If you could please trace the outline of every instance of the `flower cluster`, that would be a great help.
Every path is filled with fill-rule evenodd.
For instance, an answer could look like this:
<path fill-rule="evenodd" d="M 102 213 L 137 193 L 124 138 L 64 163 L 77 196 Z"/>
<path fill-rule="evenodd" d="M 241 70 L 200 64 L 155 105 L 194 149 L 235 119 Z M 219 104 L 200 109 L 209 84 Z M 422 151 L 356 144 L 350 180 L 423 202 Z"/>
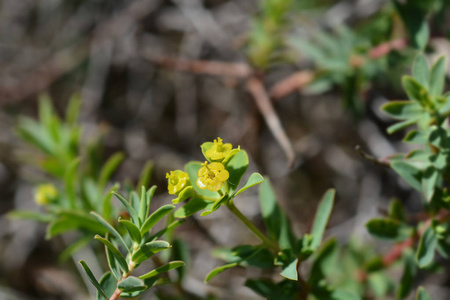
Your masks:
<path fill-rule="evenodd" d="M 58 193 L 57 189 L 51 184 L 42 184 L 37 187 L 34 197 L 35 198 L 35 202 L 40 205 L 46 205 L 53 201 L 57 197 Z"/>
<path fill-rule="evenodd" d="M 222 139 L 219 136 L 218 138 L 214 140 L 214 145 L 208 150 L 205 153 L 206 158 L 212 161 L 222 162 L 230 153 L 232 149 L 232 144 L 230 143 L 226 143 L 224 144 Z"/>
<path fill-rule="evenodd" d="M 201 189 L 207 189 L 214 192 L 219 191 L 222 187 L 224 182 L 228 180 L 229 176 L 229 172 L 225 168 L 225 167 L 222 163 L 216 162 L 211 163 L 205 162 L 199 170 L 197 174 L 198 178 L 196 182 L 197 186 Z"/>
<path fill-rule="evenodd" d="M 230 175 L 226 168 L 227 161 L 233 157 L 236 153 L 240 151 L 240 148 L 234 149 L 231 143 L 224 143 L 222 138 L 219 137 L 212 142 L 206 142 L 201 146 L 203 154 L 207 160 L 200 167 L 200 161 L 197 165 L 199 169 L 198 169 L 196 178 L 191 178 L 198 188 L 202 190 L 208 190 L 214 192 L 220 191 L 229 178 Z M 185 197 L 189 197 L 189 193 L 193 193 L 191 182 L 188 173 L 179 170 L 166 173 L 166 177 L 168 180 L 168 193 L 180 197 L 174 200 L 177 201 L 182 201 Z M 187 187 L 191 187 L 188 194 Z"/>
<path fill-rule="evenodd" d="M 177 195 L 186 187 L 190 185 L 190 181 L 187 173 L 180 170 L 175 170 L 177 171 L 170 171 L 170 173 L 166 173 L 166 177 L 168 180 L 168 190 L 169 194 L 176 195 Z"/>

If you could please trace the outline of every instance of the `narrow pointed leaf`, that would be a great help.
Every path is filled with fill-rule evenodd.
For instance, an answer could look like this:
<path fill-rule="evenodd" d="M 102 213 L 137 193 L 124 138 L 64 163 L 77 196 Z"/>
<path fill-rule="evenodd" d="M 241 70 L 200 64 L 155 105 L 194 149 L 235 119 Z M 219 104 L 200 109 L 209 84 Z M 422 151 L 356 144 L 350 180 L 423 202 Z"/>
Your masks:
<path fill-rule="evenodd" d="M 198 198 L 192 198 L 191 200 L 177 210 L 174 215 L 177 218 L 185 218 L 190 216 L 196 213 L 201 210 L 208 209 L 210 210 L 213 206 L 214 202 Z"/>
<path fill-rule="evenodd" d="M 97 300 L 109 300 L 109 298 L 113 295 L 117 285 L 117 281 L 114 276 L 112 276 L 111 272 L 107 272 L 101 278 L 99 283 L 102 288 L 108 296 L 108 298 L 105 298 L 102 293 L 98 292 L 97 295 Z"/>
<path fill-rule="evenodd" d="M 133 254 L 132 259 L 136 264 L 140 264 L 141 263 L 152 256 L 153 255 L 163 250 L 170 248 L 170 244 L 168 242 L 164 241 L 152 241 L 154 242 L 150 242 L 143 245 Z"/>
<path fill-rule="evenodd" d="M 397 289 L 397 299 L 403 299 L 407 297 L 410 293 L 414 285 L 414 281 L 417 271 L 417 266 L 412 251 L 405 251 L 404 254 L 404 265 L 403 274 Z"/>
<path fill-rule="evenodd" d="M 125 242 L 122 237 L 117 231 L 114 227 L 113 227 L 105 220 L 98 214 L 94 212 L 91 212 L 91 213 L 107 230 L 112 234 L 127 251 L 130 252 L 130 250 L 126 243 Z"/>
<path fill-rule="evenodd" d="M 94 238 L 98 240 L 104 244 L 111 252 L 113 255 L 117 260 L 125 273 L 127 273 L 129 272 L 128 265 L 125 259 L 125 258 L 120 252 L 111 242 L 104 238 L 98 235 L 97 234 Z"/>
<path fill-rule="evenodd" d="M 313 239 L 311 243 L 311 248 L 318 248 L 321 242 L 333 208 L 335 193 L 335 189 L 329 189 L 326 193 L 322 199 L 316 212 L 311 232 Z"/>
<path fill-rule="evenodd" d="M 146 221 L 145 221 L 140 230 L 141 235 L 143 235 L 150 231 L 151 228 L 160 220 L 174 209 L 176 207 L 173 205 L 168 204 L 161 207 L 151 214 Z"/>
<path fill-rule="evenodd" d="M 151 201 L 155 192 L 157 187 L 154 184 L 146 193 L 146 211 L 144 219 L 149 215 L 150 211 L 150 209 Z"/>
<path fill-rule="evenodd" d="M 395 119 L 400 120 L 404 120 L 415 119 L 419 118 L 424 114 L 424 110 L 419 103 L 412 101 L 391 101 L 382 106 L 381 109 L 384 113 Z"/>
<path fill-rule="evenodd" d="M 235 267 L 239 265 L 237 262 L 233 262 L 235 263 L 231 263 L 223 265 L 214 269 L 206 275 L 205 281 L 206 283 L 216 276 L 225 271 L 228 269 Z"/>
<path fill-rule="evenodd" d="M 143 168 L 139 178 L 140 178 L 138 183 L 137 186 L 137 190 L 141 187 L 147 187 L 149 184 L 150 183 L 154 167 L 154 165 L 153 161 L 149 161 L 151 160 L 147 161 Z"/>
<path fill-rule="evenodd" d="M 125 156 L 123 153 L 119 152 L 111 156 L 103 166 L 100 172 L 98 183 L 102 190 L 103 189 L 104 189 L 108 181 L 111 177 L 114 172 L 122 162 L 124 160 Z"/>
<path fill-rule="evenodd" d="M 122 202 L 122 203 L 125 207 L 129 213 L 133 221 L 133 223 L 137 225 L 137 226 L 141 225 L 139 223 L 139 219 L 138 215 L 135 210 L 131 205 L 129 201 L 119 193 L 115 192 L 112 193 Z"/>
<path fill-rule="evenodd" d="M 123 224 L 127 230 L 130 236 L 130 237 L 135 243 L 140 244 L 142 237 L 138 227 L 133 223 L 127 220 L 119 218 L 119 223 Z"/>
<path fill-rule="evenodd" d="M 156 276 L 174 269 L 184 266 L 186 264 L 182 261 L 173 261 L 166 264 L 164 265 L 155 269 L 150 272 L 139 277 L 141 279 L 145 279 Z"/>
<path fill-rule="evenodd" d="M 106 298 L 104 299 L 109 299 L 108 295 L 105 292 L 98 282 L 90 269 L 87 265 L 83 260 L 79 261 L 79 262 L 82 266 L 87 276 L 90 281 L 94 286 L 100 294 L 101 294 Z"/>
<path fill-rule="evenodd" d="M 12 219 L 25 219 L 32 220 L 44 223 L 48 223 L 52 221 L 54 217 L 51 215 L 38 212 L 28 211 L 15 210 L 8 213 L 8 217 Z"/>

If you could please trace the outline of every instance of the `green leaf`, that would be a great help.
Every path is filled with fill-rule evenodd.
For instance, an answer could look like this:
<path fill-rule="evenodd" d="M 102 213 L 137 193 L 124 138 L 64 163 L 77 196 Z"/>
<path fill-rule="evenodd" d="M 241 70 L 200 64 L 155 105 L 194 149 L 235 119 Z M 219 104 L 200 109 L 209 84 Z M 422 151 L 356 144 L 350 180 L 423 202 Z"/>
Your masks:
<path fill-rule="evenodd" d="M 187 186 L 179 193 L 178 197 L 172 200 L 173 205 L 174 204 L 178 204 L 178 203 L 183 201 L 195 195 L 195 192 L 193 187 L 191 186 Z"/>
<path fill-rule="evenodd" d="M 140 243 L 142 239 L 140 231 L 138 227 L 133 223 L 127 220 L 120 218 L 119 217 L 119 222 L 125 226 L 130 236 L 130 237 L 135 243 L 140 244 Z"/>
<path fill-rule="evenodd" d="M 403 161 L 396 161 L 391 163 L 391 166 L 394 171 L 398 174 L 410 185 L 415 189 L 421 193 L 422 193 L 422 175 L 420 170 L 408 163 Z"/>
<path fill-rule="evenodd" d="M 333 264 L 338 250 L 338 245 L 336 239 L 330 239 L 324 243 L 320 250 L 316 255 L 313 262 L 310 273 L 310 277 L 308 283 L 312 286 L 316 285 L 325 278 L 325 274 L 330 270 L 329 266 Z"/>
<path fill-rule="evenodd" d="M 185 218 L 190 216 L 201 210 L 207 209 L 211 209 L 214 203 L 214 202 L 198 198 L 192 198 L 191 200 L 177 210 L 174 215 L 177 218 Z"/>
<path fill-rule="evenodd" d="M 188 245 L 183 239 L 174 239 L 172 247 L 173 259 L 182 261 L 189 265 L 190 258 L 190 254 L 189 250 Z M 186 267 L 181 267 L 176 269 L 176 270 L 178 274 L 178 282 L 182 281 L 186 273 Z"/>
<path fill-rule="evenodd" d="M 104 194 L 102 203 L 101 212 L 102 210 L 102 215 L 107 217 L 107 218 L 111 216 L 112 209 L 112 205 L 111 201 L 113 194 L 113 192 L 117 192 L 120 187 L 120 185 L 116 183 L 114 186 L 113 186 Z"/>
<path fill-rule="evenodd" d="M 131 191 L 129 198 L 130 198 L 130 201 L 129 201 L 131 205 L 138 215 L 138 219 L 139 221 L 138 225 L 142 224 L 143 220 L 139 217 L 139 210 L 141 206 L 141 201 L 139 196 L 137 192 L 135 191 Z"/>
<path fill-rule="evenodd" d="M 213 142 L 206 142 L 201 145 L 201 150 L 203 154 L 204 157 L 210 162 L 211 162 L 206 155 L 206 152 L 210 149 L 211 149 L 214 144 Z"/>
<path fill-rule="evenodd" d="M 103 294 L 98 292 L 97 295 L 97 300 L 109 300 L 109 296 L 110 298 L 114 293 L 117 285 L 117 281 L 114 276 L 112 276 L 111 272 L 106 272 L 101 278 L 99 283 L 101 287 L 105 292 L 108 296 L 108 298 L 105 298 Z"/>
<path fill-rule="evenodd" d="M 23 219 L 32 220 L 44 223 L 48 223 L 52 221 L 54 217 L 51 215 L 37 212 L 29 211 L 28 211 L 15 210 L 8 213 L 8 217 L 12 219 Z"/>
<path fill-rule="evenodd" d="M 296 259 L 292 261 L 282 270 L 283 271 L 279 274 L 288 279 L 297 281 L 298 279 L 298 270 L 297 272 L 298 264 L 298 259 Z"/>
<path fill-rule="evenodd" d="M 108 266 L 110 269 L 115 278 L 119 281 L 122 279 L 121 267 L 118 261 L 113 254 L 109 249 L 110 248 L 105 247 L 106 252 L 106 256 L 108 264 Z"/>
<path fill-rule="evenodd" d="M 152 186 L 146 193 L 146 211 L 144 219 L 149 215 L 150 211 L 150 209 L 151 201 L 155 192 L 157 187 L 156 186 Z"/>
<path fill-rule="evenodd" d="M 428 88 L 429 79 L 430 77 L 428 65 L 424 55 L 420 54 L 416 56 L 416 57 L 413 64 L 412 72 L 414 79 L 416 79 L 423 87 Z"/>
<path fill-rule="evenodd" d="M 395 6 L 403 20 L 409 33 L 412 45 L 419 50 L 424 50 L 428 42 L 429 34 L 429 27 L 426 20 L 426 13 L 418 7 L 413 5 L 409 2 L 405 4 L 402 3 L 398 0 L 394 1 Z"/>
<path fill-rule="evenodd" d="M 243 192 L 249 188 L 259 184 L 263 182 L 264 180 L 263 176 L 258 173 L 253 173 L 248 179 L 244 186 L 238 191 L 235 193 L 233 197 L 237 196 L 238 195 Z"/>
<path fill-rule="evenodd" d="M 240 264 L 237 262 L 233 262 L 235 263 L 231 263 L 223 265 L 214 269 L 208 273 L 205 279 L 205 283 L 207 283 L 213 278 L 228 269 L 238 266 Z"/>
<path fill-rule="evenodd" d="M 390 101 L 382 106 L 381 109 L 384 113 L 395 119 L 401 120 L 414 119 L 420 118 L 424 114 L 424 110 L 419 103 L 411 101 Z"/>
<path fill-rule="evenodd" d="M 435 188 L 437 183 L 440 176 L 439 172 L 433 167 L 428 167 L 424 172 L 423 174 L 422 181 L 423 190 L 425 198 L 428 202 L 430 202 L 434 194 Z"/>
<path fill-rule="evenodd" d="M 381 239 L 399 239 L 401 231 L 401 223 L 396 220 L 390 219 L 381 218 L 379 219 L 374 219 L 370 220 L 366 223 L 366 227 L 371 235 Z"/>
<path fill-rule="evenodd" d="M 129 272 L 128 265 L 125 258 L 120 252 L 111 242 L 104 238 L 98 235 L 97 234 L 94 238 L 98 240 L 104 244 L 111 252 L 111 253 L 117 260 L 125 273 L 127 273 Z"/>
<path fill-rule="evenodd" d="M 108 181 L 111 177 L 114 172 L 122 162 L 124 160 L 125 156 L 123 153 L 119 152 L 111 156 L 103 166 L 100 172 L 98 183 L 99 187 L 103 190 L 105 188 Z"/>
<path fill-rule="evenodd" d="M 249 163 L 247 153 L 243 150 L 241 150 L 235 154 L 231 159 L 226 166 L 226 168 L 228 171 L 230 175 L 228 180 L 229 186 L 229 192 L 230 194 L 234 192 L 239 184 L 240 181 L 242 177 L 246 171 Z"/>
<path fill-rule="evenodd" d="M 334 290 L 331 296 L 331 300 L 361 300 L 361 297 L 360 297 L 354 293 L 351 292 L 346 290 L 341 289 L 337 289 L 335 290 Z"/>
<path fill-rule="evenodd" d="M 111 225 L 98 214 L 94 212 L 90 212 L 114 237 L 116 237 L 120 244 L 129 252 L 131 251 L 125 242 L 122 237 L 112 225 Z"/>
<path fill-rule="evenodd" d="M 406 220 L 406 215 L 402 202 L 397 199 L 393 199 L 390 203 L 388 213 L 389 218 L 402 222 Z"/>
<path fill-rule="evenodd" d="M 138 278 L 133 276 L 130 276 L 119 282 L 118 287 L 122 292 L 129 293 L 146 290 L 148 288 L 142 280 Z"/>
<path fill-rule="evenodd" d="M 134 253 L 132 256 L 132 261 L 136 263 L 136 264 L 140 264 L 141 263 L 155 254 L 163 250 L 170 248 L 170 244 L 168 242 L 164 241 L 152 241 L 154 242 L 149 242 L 143 245 L 136 251 Z"/>
<path fill-rule="evenodd" d="M 416 300 L 432 300 L 431 298 L 424 288 L 420 286 L 417 291 L 416 298 Z"/>
<path fill-rule="evenodd" d="M 184 266 L 186 264 L 182 261 L 173 261 L 166 264 L 153 270 L 146 274 L 139 276 L 140 279 L 145 279 L 156 276 L 174 269 Z"/>
<path fill-rule="evenodd" d="M 437 246 L 438 239 L 434 231 L 430 225 L 424 232 L 421 237 L 416 255 L 416 260 L 420 268 L 424 268 L 432 263 L 434 257 L 434 253 Z"/>
<path fill-rule="evenodd" d="M 72 95 L 68 103 L 66 111 L 66 123 L 69 125 L 76 126 L 76 122 L 77 122 L 80 109 L 81 105 L 81 99 L 80 94 L 77 93 Z"/>
<path fill-rule="evenodd" d="M 133 221 L 133 222 L 136 226 L 140 226 L 140 223 L 138 215 L 134 208 L 133 208 L 128 200 L 119 193 L 115 192 L 112 193 L 122 202 L 122 203 L 125 207 L 129 213 Z"/>
<path fill-rule="evenodd" d="M 84 214 L 83 212 L 73 211 L 59 211 L 59 218 L 52 221 L 47 228 L 46 238 L 49 239 L 55 236 L 71 230 L 79 229 L 87 230 L 93 233 L 99 233 L 103 234 L 106 233 L 105 229 L 88 215 Z"/>
<path fill-rule="evenodd" d="M 69 163 L 64 175 L 64 182 L 65 188 L 69 202 L 69 208 L 74 209 L 75 209 L 76 205 L 76 196 L 77 198 L 76 189 L 76 185 L 77 177 L 76 179 L 79 164 L 81 159 L 77 158 L 75 159 Z"/>
<path fill-rule="evenodd" d="M 417 122 L 419 120 L 417 119 L 410 119 L 412 120 L 408 120 L 397 123 L 389 127 L 388 128 L 387 130 L 388 134 L 391 134 L 407 127 Z"/>
<path fill-rule="evenodd" d="M 403 257 L 404 263 L 403 275 L 398 286 L 397 293 L 396 292 L 397 299 L 403 299 L 407 297 L 411 291 L 414 285 L 414 280 L 417 272 L 417 268 L 414 256 L 411 250 L 405 252 Z"/>
<path fill-rule="evenodd" d="M 335 189 L 329 189 L 323 197 L 316 212 L 316 213 L 311 231 L 311 235 L 314 237 L 311 243 L 311 248 L 315 249 L 318 248 L 321 242 L 333 208 L 335 193 Z"/>
<path fill-rule="evenodd" d="M 151 228 L 160 220 L 174 209 L 176 207 L 173 205 L 168 204 L 159 208 L 149 216 L 142 226 L 140 230 L 141 235 L 143 235 L 150 231 Z"/>
<path fill-rule="evenodd" d="M 403 76 L 402 79 L 402 84 L 405 91 L 410 99 L 413 100 L 418 101 L 421 105 L 422 107 L 426 107 L 430 104 L 430 100 L 428 95 L 428 91 L 419 83 L 413 78 L 409 76 Z"/>
<path fill-rule="evenodd" d="M 224 194 L 221 198 L 214 202 L 210 210 L 206 210 L 201 213 L 201 216 L 205 216 L 217 210 L 222 205 L 226 203 L 230 198 L 228 194 Z"/>
<path fill-rule="evenodd" d="M 97 290 L 104 298 L 109 299 L 109 297 L 100 285 L 98 281 L 96 279 L 92 272 L 85 262 L 82 260 L 78 262 L 82 265 L 82 266 L 87 276 L 90 281 L 94 286 Z"/>
<path fill-rule="evenodd" d="M 153 161 L 149 161 L 151 160 L 147 161 L 143 168 L 141 172 L 140 178 L 136 188 L 136 190 L 139 190 L 139 188 L 148 186 L 151 180 L 152 175 L 154 167 L 154 165 Z"/>
<path fill-rule="evenodd" d="M 182 219 L 181 220 L 177 220 L 168 225 L 167 227 L 161 230 L 145 239 L 145 242 L 154 241 L 158 238 L 165 234 L 166 232 L 170 232 L 174 230 L 177 227 L 185 222 L 187 220 Z"/>
<path fill-rule="evenodd" d="M 425 131 L 421 130 L 422 131 L 415 130 L 411 130 L 405 137 L 403 140 L 403 142 L 414 144 L 419 144 L 423 145 L 427 143 L 428 143 L 428 139 L 430 134 L 429 131 Z"/>
<path fill-rule="evenodd" d="M 266 298 L 267 298 L 277 289 L 277 285 L 274 283 L 269 279 L 247 279 L 244 285 L 252 290 L 256 293 Z"/>
<path fill-rule="evenodd" d="M 444 92 L 445 82 L 445 71 L 446 61 L 445 57 L 440 57 L 435 63 L 432 68 L 431 71 L 429 82 L 429 92 L 431 96 L 440 96 Z"/>
<path fill-rule="evenodd" d="M 294 236 L 291 230 L 291 226 L 288 218 L 279 206 L 276 200 L 276 197 L 270 183 L 270 180 L 266 178 L 264 182 L 260 185 L 259 190 L 259 197 L 261 209 L 262 216 L 269 236 L 271 240 L 277 241 L 281 249 L 292 249 L 293 242 Z"/>

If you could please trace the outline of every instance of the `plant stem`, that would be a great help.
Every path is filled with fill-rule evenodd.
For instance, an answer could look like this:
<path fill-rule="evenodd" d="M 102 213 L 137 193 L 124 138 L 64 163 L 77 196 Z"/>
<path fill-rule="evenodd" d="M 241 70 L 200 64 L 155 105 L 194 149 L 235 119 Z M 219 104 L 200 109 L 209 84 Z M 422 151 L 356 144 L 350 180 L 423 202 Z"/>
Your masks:
<path fill-rule="evenodd" d="M 230 211 L 244 223 L 262 242 L 264 245 L 271 249 L 277 254 L 280 250 L 277 244 L 271 240 L 258 229 L 246 216 L 242 214 L 242 213 L 234 204 L 232 200 L 231 198 L 226 204 Z"/>

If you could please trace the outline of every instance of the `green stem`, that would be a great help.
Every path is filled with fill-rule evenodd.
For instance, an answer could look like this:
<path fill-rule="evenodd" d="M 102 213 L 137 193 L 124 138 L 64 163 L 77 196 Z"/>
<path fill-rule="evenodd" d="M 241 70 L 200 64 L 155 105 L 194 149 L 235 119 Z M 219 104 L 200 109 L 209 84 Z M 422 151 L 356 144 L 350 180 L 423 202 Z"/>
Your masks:
<path fill-rule="evenodd" d="M 242 214 L 242 213 L 234 204 L 231 198 L 227 203 L 227 206 L 233 214 L 237 217 L 256 235 L 262 242 L 265 246 L 271 249 L 277 254 L 280 250 L 277 244 L 271 240 L 258 229 L 246 216 Z"/>

